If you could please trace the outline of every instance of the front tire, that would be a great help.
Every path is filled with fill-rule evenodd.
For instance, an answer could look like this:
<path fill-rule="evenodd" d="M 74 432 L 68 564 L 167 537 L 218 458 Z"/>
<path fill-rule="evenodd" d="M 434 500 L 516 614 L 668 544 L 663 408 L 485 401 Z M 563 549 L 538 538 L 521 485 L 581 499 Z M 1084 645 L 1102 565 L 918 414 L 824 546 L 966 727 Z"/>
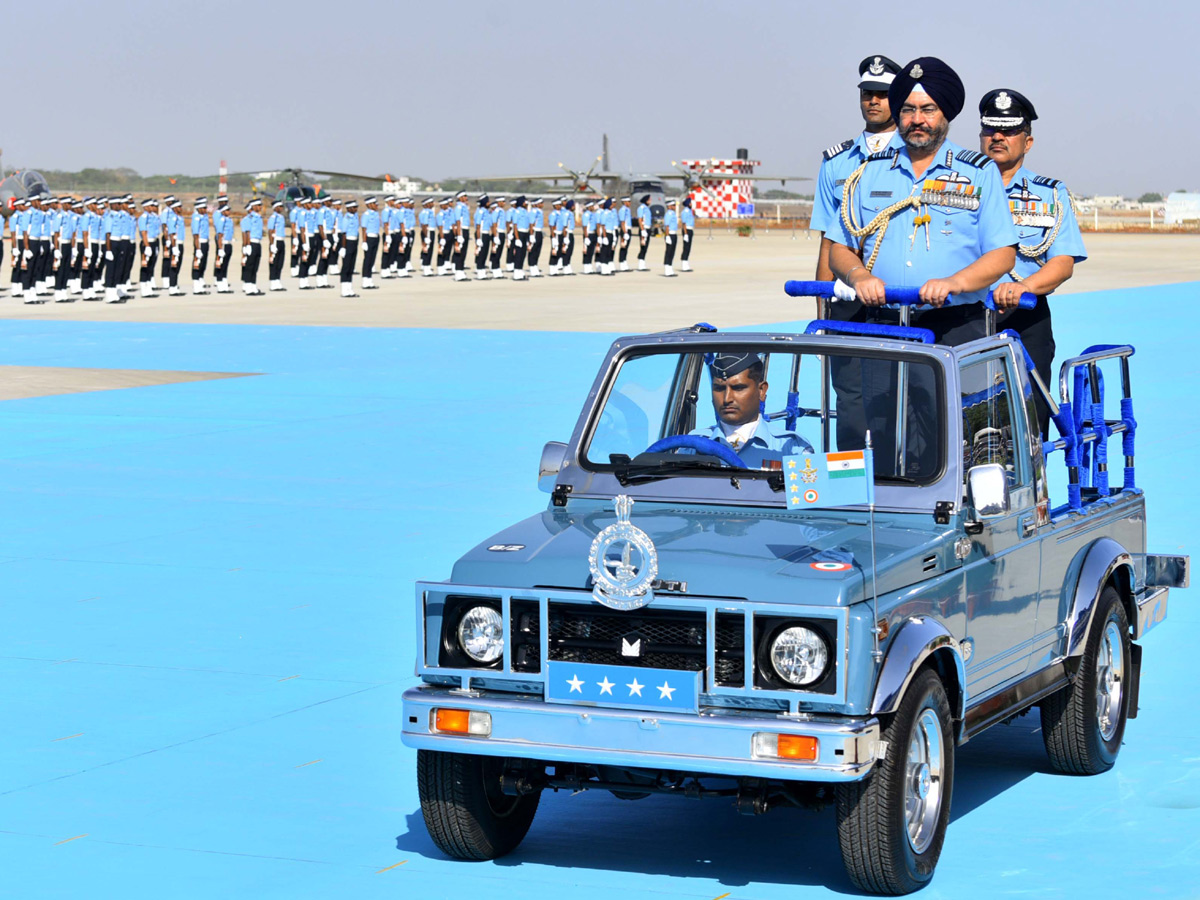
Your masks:
<path fill-rule="evenodd" d="M 1105 587 L 1099 599 L 1078 672 L 1073 683 L 1042 701 L 1040 711 L 1044 743 L 1053 768 L 1068 774 L 1092 775 L 1107 771 L 1114 765 L 1123 739 L 1129 707 L 1132 652 L 1128 620 L 1118 591 L 1110 584 Z"/>
<path fill-rule="evenodd" d="M 501 791 L 500 782 L 505 760 L 501 758 L 425 750 L 418 750 L 417 772 L 420 803 L 427 830 L 436 845 L 450 857 L 466 860 L 489 860 L 508 854 L 521 843 L 531 826 L 540 798 L 540 790 L 521 796 L 508 796 Z"/>
<path fill-rule="evenodd" d="M 942 848 L 949 817 L 955 758 L 951 712 L 943 685 L 935 673 L 927 668 L 915 678 L 881 737 L 888 745 L 886 756 L 863 781 L 837 785 L 837 815 L 839 844 L 848 875 L 859 889 L 874 893 L 898 895 L 913 892 L 931 881 Z"/>

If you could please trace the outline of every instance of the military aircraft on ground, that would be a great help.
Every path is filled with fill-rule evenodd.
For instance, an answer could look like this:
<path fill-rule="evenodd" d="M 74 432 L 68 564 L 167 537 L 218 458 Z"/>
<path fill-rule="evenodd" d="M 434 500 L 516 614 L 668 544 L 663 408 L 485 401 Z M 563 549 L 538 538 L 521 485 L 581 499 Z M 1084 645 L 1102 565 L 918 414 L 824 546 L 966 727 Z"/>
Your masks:
<path fill-rule="evenodd" d="M 11 173 L 0 182 L 0 212 L 6 217 L 12 213 L 14 200 L 51 193 L 45 178 L 39 172 L 32 170 L 24 170 Z"/>

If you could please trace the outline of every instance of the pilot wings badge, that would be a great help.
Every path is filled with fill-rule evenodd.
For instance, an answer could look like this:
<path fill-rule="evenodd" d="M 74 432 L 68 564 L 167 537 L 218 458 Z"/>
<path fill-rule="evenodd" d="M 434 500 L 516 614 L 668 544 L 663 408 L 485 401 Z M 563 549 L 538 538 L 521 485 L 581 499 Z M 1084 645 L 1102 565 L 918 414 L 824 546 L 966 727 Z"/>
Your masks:
<path fill-rule="evenodd" d="M 634 501 L 626 495 L 619 495 L 615 499 L 617 522 L 602 529 L 592 543 L 589 554 L 589 566 L 593 579 L 593 596 L 596 601 L 610 608 L 621 610 L 633 610 L 648 605 L 654 597 L 651 587 L 658 575 L 658 564 L 655 546 L 647 534 L 630 522 L 630 514 Z"/>

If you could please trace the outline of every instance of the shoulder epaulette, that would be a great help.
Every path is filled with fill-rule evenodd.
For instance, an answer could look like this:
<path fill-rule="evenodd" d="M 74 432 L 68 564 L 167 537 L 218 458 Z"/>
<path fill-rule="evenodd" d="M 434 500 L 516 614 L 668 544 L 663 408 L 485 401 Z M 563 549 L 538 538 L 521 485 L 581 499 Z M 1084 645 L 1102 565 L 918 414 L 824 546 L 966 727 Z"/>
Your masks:
<path fill-rule="evenodd" d="M 884 160 L 894 158 L 898 153 L 898 149 L 894 147 L 890 147 L 872 154 L 867 157 L 868 160 Z"/>
<path fill-rule="evenodd" d="M 1044 176 L 1034 176 L 1033 183 L 1053 188 L 1057 188 L 1061 183 L 1059 180 Z"/>
<path fill-rule="evenodd" d="M 830 147 L 824 151 L 822 155 L 824 160 L 828 160 L 837 156 L 851 148 L 855 142 L 852 138 Z"/>
<path fill-rule="evenodd" d="M 990 158 L 985 154 L 976 151 L 964 150 L 958 153 L 955 158 L 961 161 L 978 168 L 982 168 L 989 162 Z"/>

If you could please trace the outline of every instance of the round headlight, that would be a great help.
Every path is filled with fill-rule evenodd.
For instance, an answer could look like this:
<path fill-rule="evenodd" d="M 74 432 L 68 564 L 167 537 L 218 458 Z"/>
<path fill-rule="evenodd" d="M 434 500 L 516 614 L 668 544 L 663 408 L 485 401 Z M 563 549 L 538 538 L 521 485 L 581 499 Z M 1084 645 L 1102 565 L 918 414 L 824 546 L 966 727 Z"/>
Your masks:
<path fill-rule="evenodd" d="M 485 606 L 471 608 L 463 617 L 458 625 L 458 639 L 461 647 L 475 662 L 492 663 L 501 656 L 503 649 L 503 628 L 501 615 L 495 609 Z"/>
<path fill-rule="evenodd" d="M 772 666 L 781 679 L 793 685 L 806 685 L 815 682 L 824 674 L 828 660 L 828 650 L 822 637 L 807 627 L 795 626 L 783 630 L 772 642 L 770 653 Z"/>

